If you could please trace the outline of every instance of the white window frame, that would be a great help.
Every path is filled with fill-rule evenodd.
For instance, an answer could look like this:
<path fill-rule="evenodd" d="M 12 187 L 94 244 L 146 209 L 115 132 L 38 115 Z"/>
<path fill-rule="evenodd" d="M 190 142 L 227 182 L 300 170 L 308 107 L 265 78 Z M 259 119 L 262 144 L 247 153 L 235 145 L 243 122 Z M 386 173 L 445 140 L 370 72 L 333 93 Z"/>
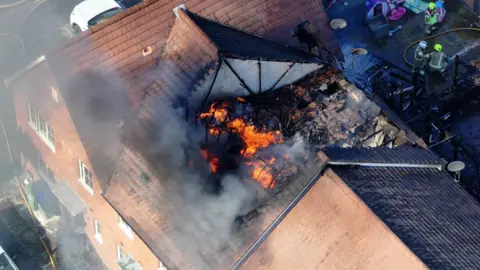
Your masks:
<path fill-rule="evenodd" d="M 52 99 L 53 99 L 55 103 L 56 103 L 60 102 L 58 100 L 58 89 L 56 87 L 52 86 L 50 87 L 51 89 Z"/>
<path fill-rule="evenodd" d="M 53 152 L 55 152 L 55 138 L 54 133 L 52 127 L 48 125 L 47 121 L 44 121 L 40 116 L 38 112 L 35 108 L 32 107 L 30 103 L 28 103 L 28 124 L 42 140 L 50 149 Z M 41 125 L 42 121 L 45 125 L 45 127 L 43 131 Z M 33 111 L 34 115 L 31 115 Z"/>
<path fill-rule="evenodd" d="M 103 243 L 103 240 L 101 232 L 101 226 L 97 220 L 94 220 L 94 230 L 95 228 L 94 235 L 95 239 L 101 244 Z"/>
<path fill-rule="evenodd" d="M 123 249 L 121 245 L 117 245 L 117 261 L 118 261 L 124 257 L 128 255 L 126 254 L 125 254 Z"/>
<path fill-rule="evenodd" d="M 119 221 L 118 225 L 120 228 L 126 235 L 130 240 L 133 240 L 134 236 L 134 234 L 132 228 L 123 220 L 121 216 L 119 216 Z"/>
<path fill-rule="evenodd" d="M 92 195 L 94 194 L 93 185 L 93 176 L 92 171 L 81 161 L 83 160 L 78 159 L 79 178 L 79 180 L 87 191 Z M 89 186 L 87 183 L 86 179 L 87 175 L 85 174 L 85 170 L 87 170 L 90 174 L 90 181 L 92 185 L 93 186 Z"/>

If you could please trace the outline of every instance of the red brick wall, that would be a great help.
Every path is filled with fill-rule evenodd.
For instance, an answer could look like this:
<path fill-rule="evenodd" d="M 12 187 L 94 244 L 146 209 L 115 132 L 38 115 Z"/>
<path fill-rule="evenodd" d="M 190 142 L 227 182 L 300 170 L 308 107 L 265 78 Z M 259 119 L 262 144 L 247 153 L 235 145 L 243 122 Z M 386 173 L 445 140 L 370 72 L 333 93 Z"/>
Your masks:
<path fill-rule="evenodd" d="M 78 159 L 82 160 L 87 167 L 92 168 L 69 113 L 59 93 L 59 104 L 52 99 L 50 87 L 56 85 L 47 62 L 45 61 L 14 82 L 12 86 L 14 93 L 14 100 L 18 127 L 28 135 L 47 165 L 52 168 L 57 181 L 65 180 L 84 202 L 88 205 L 85 211 L 86 231 L 89 238 L 106 266 L 111 269 L 117 269 L 116 261 L 117 253 L 117 244 L 122 245 L 125 253 L 129 253 L 146 269 L 157 269 L 159 264 L 158 260 L 143 242 L 135 234 L 132 242 L 118 226 L 118 214 L 105 200 L 101 194 L 100 188 L 93 171 L 94 189 L 94 195 L 89 194 L 79 180 Z M 42 141 L 28 123 L 28 101 L 37 110 L 42 118 L 47 121 L 54 131 L 55 137 L 55 153 Z M 102 227 L 103 244 L 99 244 L 94 235 L 94 222 L 96 218 Z M 23 165 L 33 172 L 32 164 L 36 164 L 35 160 L 24 160 Z"/>

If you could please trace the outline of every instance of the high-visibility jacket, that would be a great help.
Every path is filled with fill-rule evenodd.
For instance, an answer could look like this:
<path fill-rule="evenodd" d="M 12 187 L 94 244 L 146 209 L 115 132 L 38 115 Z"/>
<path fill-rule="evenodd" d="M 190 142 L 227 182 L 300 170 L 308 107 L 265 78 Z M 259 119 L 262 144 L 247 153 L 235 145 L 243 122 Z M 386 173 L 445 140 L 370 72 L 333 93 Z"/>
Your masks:
<path fill-rule="evenodd" d="M 432 52 L 430 56 L 430 61 L 429 65 L 431 69 L 438 70 L 440 71 L 448 66 L 448 58 L 443 52 L 439 52 L 435 51 L 436 52 Z"/>
<path fill-rule="evenodd" d="M 436 9 L 434 10 L 427 9 L 425 12 L 425 23 L 428 25 L 432 25 L 436 23 L 439 15 Z"/>

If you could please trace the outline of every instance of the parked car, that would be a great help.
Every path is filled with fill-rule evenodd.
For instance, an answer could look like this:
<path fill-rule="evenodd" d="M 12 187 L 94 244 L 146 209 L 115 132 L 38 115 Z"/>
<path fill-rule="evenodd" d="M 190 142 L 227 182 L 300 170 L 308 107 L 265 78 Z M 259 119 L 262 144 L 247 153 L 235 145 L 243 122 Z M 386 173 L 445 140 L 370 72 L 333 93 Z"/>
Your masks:
<path fill-rule="evenodd" d="M 123 11 L 124 9 L 121 5 L 114 0 L 85 0 L 74 7 L 74 8 L 70 16 L 70 23 L 74 31 L 78 33 L 85 31 L 91 27 L 100 23 L 110 18 Z"/>

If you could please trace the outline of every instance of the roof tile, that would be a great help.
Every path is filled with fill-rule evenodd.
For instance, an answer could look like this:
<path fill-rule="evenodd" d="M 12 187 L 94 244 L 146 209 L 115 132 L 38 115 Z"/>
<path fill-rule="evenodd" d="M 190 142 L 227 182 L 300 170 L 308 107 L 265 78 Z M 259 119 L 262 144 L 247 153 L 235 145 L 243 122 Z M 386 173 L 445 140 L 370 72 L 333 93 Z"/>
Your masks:
<path fill-rule="evenodd" d="M 63 58 L 78 71 L 99 65 L 100 60 L 108 62 L 107 70 L 121 70 L 125 66 L 131 65 L 130 61 L 137 61 L 139 58 L 126 56 L 120 52 L 127 49 L 130 54 L 137 54 L 136 50 L 129 50 L 135 43 L 145 47 L 154 44 L 160 49 L 163 45 L 174 22 L 174 16 L 172 9 L 182 1 L 168 0 L 146 0 L 142 3 L 137 5 L 82 34 L 72 43 L 51 56 Z M 231 0 L 212 0 L 202 1 L 192 0 L 185 3 L 187 8 L 204 16 L 217 18 L 221 23 L 228 23 L 234 26 L 270 36 L 279 40 L 291 40 L 289 30 L 299 22 L 295 18 L 310 19 L 315 22 L 316 29 L 321 29 L 322 35 L 334 39 L 333 35 L 324 35 L 325 31 L 330 32 L 323 19 L 319 20 L 318 17 L 327 18 L 319 0 L 296 2 L 298 1 L 258 0 L 249 1 Z M 308 6 L 305 10 L 310 12 L 308 18 L 302 13 L 301 6 Z M 136 65 L 148 69 L 148 64 Z M 113 56 L 114 62 L 106 59 Z M 336 44 L 328 41 L 324 44 Z M 133 68 L 137 73 L 142 71 Z M 98 57 L 104 53 L 106 57 Z M 318 10 L 312 12 L 313 8 Z M 109 67 L 114 65 L 119 67 Z"/>

